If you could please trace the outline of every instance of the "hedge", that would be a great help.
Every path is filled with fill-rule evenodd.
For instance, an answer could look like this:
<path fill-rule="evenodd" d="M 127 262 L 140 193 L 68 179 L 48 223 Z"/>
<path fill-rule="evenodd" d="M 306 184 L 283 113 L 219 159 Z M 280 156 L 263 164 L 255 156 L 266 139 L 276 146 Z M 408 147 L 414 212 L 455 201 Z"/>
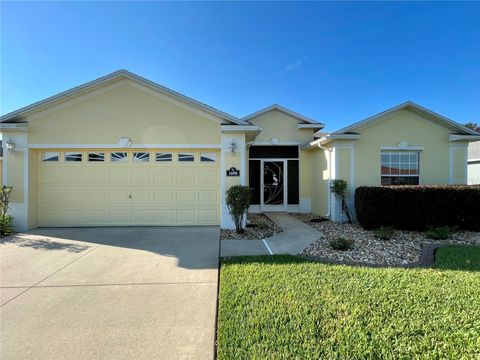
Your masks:
<path fill-rule="evenodd" d="M 382 226 L 392 226 L 398 229 L 423 231 L 431 227 L 446 225 L 474 231 L 480 231 L 480 185 L 442 185 L 420 186 L 411 185 L 409 186 L 392 186 L 358 187 L 355 192 L 355 206 L 358 222 L 366 229 L 372 229 Z"/>

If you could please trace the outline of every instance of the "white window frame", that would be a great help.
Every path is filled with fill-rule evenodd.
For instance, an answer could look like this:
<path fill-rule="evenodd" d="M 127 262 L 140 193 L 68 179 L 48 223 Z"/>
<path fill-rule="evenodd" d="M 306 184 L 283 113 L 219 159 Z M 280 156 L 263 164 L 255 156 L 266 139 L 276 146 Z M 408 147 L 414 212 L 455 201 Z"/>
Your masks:
<path fill-rule="evenodd" d="M 93 163 L 102 163 L 106 162 L 107 157 L 107 153 L 103 151 L 99 151 L 101 152 L 88 152 L 87 155 L 87 161 Z M 98 154 L 103 154 L 103 160 L 90 160 L 90 155 L 93 154 L 91 155 Z"/>
<path fill-rule="evenodd" d="M 418 184 L 420 184 L 420 150 L 386 150 L 382 149 L 380 156 L 380 175 L 381 179 L 384 178 L 401 178 L 405 177 L 418 178 Z M 410 171 L 410 164 L 412 164 L 410 160 L 410 155 L 415 154 L 417 158 L 417 174 L 382 174 L 382 168 L 384 164 L 382 161 L 382 157 L 386 154 L 390 154 L 390 160 L 388 164 L 390 169 L 392 168 L 391 154 L 395 154 L 402 155 L 409 154 L 409 160 L 408 162 L 409 166 Z M 403 163 L 399 160 L 399 164 Z M 400 167 L 399 170 L 400 172 Z"/>
<path fill-rule="evenodd" d="M 174 156 L 175 155 L 171 152 L 155 152 L 155 162 L 164 163 L 173 162 Z M 166 156 L 164 155 L 168 155 L 171 157 L 168 159 L 161 159 L 159 160 L 158 156 Z"/>
<path fill-rule="evenodd" d="M 123 163 L 128 162 L 129 158 L 129 156 L 128 152 L 124 151 L 116 151 L 110 153 L 110 162 L 115 163 Z M 117 153 L 118 154 L 123 154 L 126 156 L 124 157 L 118 157 Z"/>
<path fill-rule="evenodd" d="M 205 163 L 216 163 L 217 161 L 217 153 L 213 152 L 201 152 L 200 155 L 200 162 Z M 209 160 L 205 160 L 202 158 L 205 158 Z"/>
<path fill-rule="evenodd" d="M 132 156 L 133 162 L 140 163 L 146 163 L 150 162 L 151 153 L 144 151 L 135 151 L 137 152 L 133 152 Z M 144 157 L 138 157 L 137 155 L 140 154 L 146 154 L 142 156 Z"/>
<path fill-rule="evenodd" d="M 195 153 L 191 152 L 179 152 L 177 155 L 178 162 L 184 163 L 183 162 L 187 163 L 194 162 L 195 162 L 195 157 L 196 159 Z M 181 155 L 188 156 L 190 156 L 194 159 L 190 160 L 181 160 Z"/>
<path fill-rule="evenodd" d="M 74 163 L 72 164 L 78 163 L 82 163 L 84 159 L 84 154 L 81 152 L 75 151 L 77 152 L 65 152 L 64 155 L 64 162 L 69 163 Z M 75 156 L 78 155 L 80 156 L 80 161 L 77 161 L 69 160 L 66 158 Z"/>
<path fill-rule="evenodd" d="M 42 152 L 42 156 L 41 158 L 42 162 L 60 162 L 61 157 L 60 152 L 54 151 L 44 151 L 46 152 Z M 54 157 L 58 158 L 55 160 L 47 160 Z M 47 157 L 47 154 L 51 156 Z"/>

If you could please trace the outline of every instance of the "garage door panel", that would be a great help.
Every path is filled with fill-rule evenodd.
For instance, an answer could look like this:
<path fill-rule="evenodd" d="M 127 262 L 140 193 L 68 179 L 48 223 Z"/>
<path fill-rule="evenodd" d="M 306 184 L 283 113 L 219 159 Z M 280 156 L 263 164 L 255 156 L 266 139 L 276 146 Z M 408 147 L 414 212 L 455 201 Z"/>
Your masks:
<path fill-rule="evenodd" d="M 62 211 L 58 210 L 48 210 L 44 209 L 46 210 L 40 212 L 39 217 L 39 218 L 40 223 L 51 224 L 48 226 L 61 226 L 63 222 L 63 215 Z"/>
<path fill-rule="evenodd" d="M 206 186 L 219 185 L 219 177 L 218 170 L 214 168 L 211 168 L 203 170 L 198 170 L 198 185 L 202 186 Z"/>
<path fill-rule="evenodd" d="M 218 210 L 206 209 L 199 209 L 198 212 L 198 219 L 200 224 L 215 224 L 219 222 Z"/>
<path fill-rule="evenodd" d="M 197 178 L 196 169 L 192 168 L 188 169 L 178 169 L 176 173 L 176 185 L 181 186 L 196 186 L 197 182 Z"/>
<path fill-rule="evenodd" d="M 104 190 L 100 190 L 88 189 L 83 191 L 83 195 L 84 205 L 85 207 L 94 206 L 106 206 L 107 202 L 107 194 Z"/>
<path fill-rule="evenodd" d="M 138 205 L 143 206 L 148 205 L 152 205 L 154 204 L 152 195 L 153 191 L 148 189 L 144 190 L 138 189 L 134 189 L 136 190 L 129 190 L 131 197 L 130 201 L 130 205 Z"/>
<path fill-rule="evenodd" d="M 174 169 L 162 168 L 160 169 L 155 169 L 154 172 L 154 185 L 161 186 L 175 186 L 175 178 L 176 178 Z M 161 167 L 165 166 L 166 165 L 162 164 Z"/>
<path fill-rule="evenodd" d="M 85 215 L 85 225 L 103 225 L 108 224 L 107 218 L 107 214 L 106 210 L 98 209 L 100 210 L 86 210 L 84 211 Z"/>
<path fill-rule="evenodd" d="M 126 224 L 130 223 L 130 212 L 127 208 L 123 210 L 109 210 L 108 222 L 111 224 L 118 225 Z"/>
<path fill-rule="evenodd" d="M 168 210 L 154 210 L 154 222 L 155 224 L 164 225 L 171 225 L 176 224 L 176 210 L 172 210 L 170 209 Z"/>
<path fill-rule="evenodd" d="M 153 218 L 153 210 L 148 208 L 144 209 L 132 209 L 131 213 L 132 215 L 132 224 L 137 225 L 150 225 L 154 223 Z"/>
<path fill-rule="evenodd" d="M 67 183 L 72 185 L 83 185 L 84 181 L 84 173 L 81 168 L 65 168 L 67 169 L 62 169 L 63 180 L 63 184 Z"/>
<path fill-rule="evenodd" d="M 88 168 L 88 165 L 85 170 L 85 184 L 88 185 L 105 185 L 107 184 L 106 177 L 106 172 L 104 169 L 98 168 Z"/>
<path fill-rule="evenodd" d="M 106 174 L 108 183 L 111 185 L 121 185 L 128 186 L 129 182 L 129 172 L 128 168 L 116 168 L 110 167 L 112 168 L 109 168 Z"/>
<path fill-rule="evenodd" d="M 197 154 L 194 162 L 178 162 L 178 153 L 166 150 L 172 154 L 173 161 L 155 161 L 155 156 L 150 156 L 150 161 L 141 163 L 133 161 L 133 150 L 129 150 L 128 161 L 120 163 L 111 163 L 110 151 L 105 151 L 105 162 L 87 162 L 86 150 L 82 162 L 68 163 L 64 161 L 64 150 L 58 150 L 61 160 L 55 163 L 39 161 L 39 178 L 38 201 L 40 226 L 88 226 L 123 225 L 211 225 L 220 223 L 220 194 L 219 190 L 220 176 L 218 163 L 204 163 L 199 161 L 199 152 L 191 151 Z"/>
<path fill-rule="evenodd" d="M 153 185 L 153 176 L 152 169 L 145 169 L 133 168 L 135 169 L 130 169 L 129 173 L 130 175 L 130 184 L 134 186 Z"/>
<path fill-rule="evenodd" d="M 176 215 L 176 222 L 180 224 L 193 224 L 197 222 L 196 219 L 196 210 L 194 209 L 187 209 L 183 210 L 177 210 Z"/>
<path fill-rule="evenodd" d="M 129 195 L 126 190 L 120 189 L 122 190 L 107 190 L 108 192 L 108 200 L 107 204 L 109 205 L 120 206 L 128 206 L 130 203 Z"/>
<path fill-rule="evenodd" d="M 40 169 L 39 174 L 39 184 L 42 185 L 52 185 L 59 184 L 63 183 L 63 171 L 59 168 L 51 166 L 44 166 L 46 167 Z"/>
<path fill-rule="evenodd" d="M 71 207 L 81 207 L 84 201 L 83 194 L 81 190 L 57 188 L 48 188 L 42 189 L 39 193 L 39 201 L 42 205 L 42 207 L 52 208 Z"/>
<path fill-rule="evenodd" d="M 212 205 L 217 204 L 219 199 L 219 195 L 217 190 L 199 190 L 198 193 L 198 205 L 202 206 L 203 205 Z"/>
<path fill-rule="evenodd" d="M 175 193 L 176 193 L 174 189 L 171 189 L 167 190 L 158 190 L 154 191 L 154 205 L 160 207 L 166 207 L 164 206 L 172 207 L 175 203 Z"/>
<path fill-rule="evenodd" d="M 83 198 L 82 191 L 78 190 L 74 191 L 74 190 L 63 189 L 65 190 L 59 191 L 59 199 L 60 206 L 61 206 L 63 202 L 63 205 L 68 207 L 81 205 L 83 201 Z"/>
<path fill-rule="evenodd" d="M 78 224 L 84 225 L 83 212 L 82 210 L 65 210 L 62 212 L 63 214 L 62 224 L 69 224 L 73 225 Z"/>
<path fill-rule="evenodd" d="M 196 201 L 196 191 L 194 190 L 178 190 L 176 195 L 177 199 L 177 205 L 195 205 Z"/>

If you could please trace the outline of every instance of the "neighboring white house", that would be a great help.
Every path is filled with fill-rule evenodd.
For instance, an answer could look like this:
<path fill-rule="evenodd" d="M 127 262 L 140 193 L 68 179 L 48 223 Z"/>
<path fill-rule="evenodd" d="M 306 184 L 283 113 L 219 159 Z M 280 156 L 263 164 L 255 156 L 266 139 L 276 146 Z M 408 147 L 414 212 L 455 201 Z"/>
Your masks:
<path fill-rule="evenodd" d="M 469 144 L 468 149 L 468 159 L 467 174 L 468 184 L 480 184 L 480 141 L 476 141 Z"/>

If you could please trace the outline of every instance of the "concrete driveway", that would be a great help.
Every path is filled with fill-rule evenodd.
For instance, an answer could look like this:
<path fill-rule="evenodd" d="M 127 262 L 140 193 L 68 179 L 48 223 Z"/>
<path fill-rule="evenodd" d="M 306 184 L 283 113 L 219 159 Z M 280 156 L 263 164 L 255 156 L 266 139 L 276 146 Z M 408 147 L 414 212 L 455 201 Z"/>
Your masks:
<path fill-rule="evenodd" d="M 75 228 L 39 229 L 2 240 L 0 251 L 0 303 L 0 356 L 1 360 L 20 359 L 90 359 L 212 359 L 214 352 L 215 322 L 218 270 L 219 240 L 219 227 L 117 227 L 113 228 Z"/>

